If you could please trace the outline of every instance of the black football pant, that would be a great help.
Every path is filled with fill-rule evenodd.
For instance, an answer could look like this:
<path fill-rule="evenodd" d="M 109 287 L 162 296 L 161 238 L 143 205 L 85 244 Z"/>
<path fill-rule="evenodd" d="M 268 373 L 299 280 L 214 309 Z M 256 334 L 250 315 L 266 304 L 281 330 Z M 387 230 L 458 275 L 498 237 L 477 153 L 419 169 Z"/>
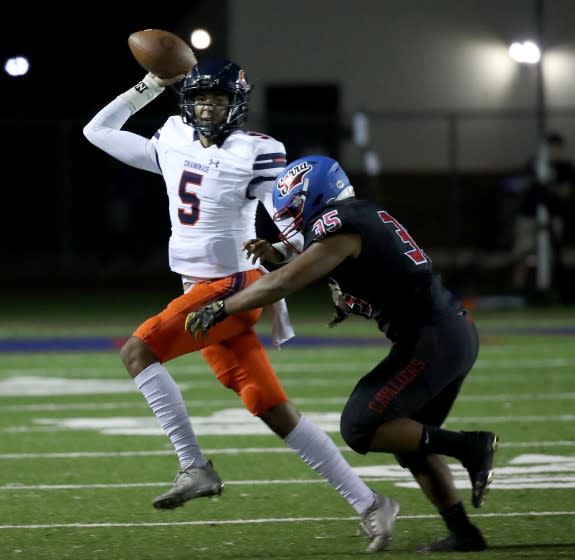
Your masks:
<path fill-rule="evenodd" d="M 407 417 L 427 425 L 440 426 L 446 419 L 460 390 L 462 383 L 476 361 L 479 349 L 478 332 L 468 312 L 459 312 L 446 317 L 435 324 L 423 327 L 412 338 L 404 337 L 393 344 L 388 355 L 369 372 L 360 379 L 353 390 L 343 410 L 341 417 L 341 434 L 348 445 L 358 453 L 366 454 L 375 431 L 379 426 L 394 419 Z"/>

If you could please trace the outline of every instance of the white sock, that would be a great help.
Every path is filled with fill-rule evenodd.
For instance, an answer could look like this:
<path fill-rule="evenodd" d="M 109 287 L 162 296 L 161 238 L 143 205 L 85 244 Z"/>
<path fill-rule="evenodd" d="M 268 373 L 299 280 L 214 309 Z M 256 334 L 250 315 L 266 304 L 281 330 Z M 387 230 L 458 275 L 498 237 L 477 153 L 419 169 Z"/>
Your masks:
<path fill-rule="evenodd" d="M 374 504 L 374 493 L 365 483 L 351 468 L 331 438 L 316 425 L 303 416 L 294 429 L 283 439 L 311 468 L 325 479 L 344 497 L 357 513 L 362 514 Z"/>
<path fill-rule="evenodd" d="M 174 380 L 166 369 L 160 363 L 154 363 L 138 374 L 134 379 L 136 385 L 147 401 L 164 431 L 169 438 L 174 447 L 180 463 L 180 468 L 184 469 L 193 464 L 199 466 L 205 465 L 206 461 L 201 452 L 186 409 L 181 393 Z"/>

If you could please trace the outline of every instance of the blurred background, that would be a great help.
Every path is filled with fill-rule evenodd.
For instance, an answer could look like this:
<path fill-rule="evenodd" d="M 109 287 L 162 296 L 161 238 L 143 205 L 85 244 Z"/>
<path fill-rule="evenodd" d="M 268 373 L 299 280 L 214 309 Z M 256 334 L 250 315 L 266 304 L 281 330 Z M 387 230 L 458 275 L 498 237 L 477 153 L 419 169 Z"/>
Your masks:
<path fill-rule="evenodd" d="M 189 42 L 193 30 L 207 30 L 211 42 L 204 48 L 194 46 L 198 58 L 227 57 L 243 65 L 255 87 L 251 101 L 249 128 L 272 134 L 287 145 L 289 160 L 311 152 L 325 153 L 342 161 L 359 194 L 384 205 L 424 247 L 449 286 L 462 297 L 490 304 L 572 303 L 575 274 L 575 191 L 562 202 L 565 220 L 560 257 L 553 257 L 549 239 L 543 236 L 526 262 L 529 279 L 519 292 L 513 281 L 514 224 L 521 211 L 522 177 L 530 157 L 545 167 L 549 156 L 541 147 L 549 131 L 563 136 L 566 160 L 575 159 L 575 13 L 572 0 L 366 0 L 360 2 L 305 0 L 201 0 L 126 7 L 127 14 L 117 15 L 117 4 L 78 5 L 64 13 L 47 4 L 33 11 L 25 2 L 4 5 L 0 52 L 2 63 L 0 117 L 2 181 L 0 287 L 1 293 L 123 289 L 180 290 L 180 280 L 168 270 L 169 219 L 161 177 L 126 167 L 92 146 L 82 135 L 82 127 L 105 104 L 144 77 L 126 45 L 129 33 L 151 27 L 171 30 Z M 127 129 L 150 136 L 177 107 L 177 95 L 169 90 L 129 121 Z M 551 181 L 549 173 L 538 173 L 539 182 Z M 539 231 L 549 231 L 544 218 Z M 271 226 L 262 219 L 263 230 Z"/>

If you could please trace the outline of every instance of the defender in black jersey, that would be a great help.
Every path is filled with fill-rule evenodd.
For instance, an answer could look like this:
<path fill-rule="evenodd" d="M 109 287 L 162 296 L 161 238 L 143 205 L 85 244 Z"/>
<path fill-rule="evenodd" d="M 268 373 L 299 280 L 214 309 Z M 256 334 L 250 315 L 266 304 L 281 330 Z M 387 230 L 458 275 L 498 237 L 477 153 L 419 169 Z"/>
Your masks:
<path fill-rule="evenodd" d="M 493 476 L 493 460 L 498 438 L 494 433 L 453 431 L 441 428 L 478 354 L 479 344 L 476 328 L 469 314 L 443 285 L 429 258 L 399 221 L 387 211 L 355 196 L 347 176 L 336 160 L 322 156 L 310 155 L 294 161 L 278 176 L 273 196 L 277 219 L 294 218 L 293 225 L 280 235 L 290 252 L 281 255 L 265 240 L 251 239 L 244 244 L 249 258 L 278 262 L 288 257 L 289 262 L 227 299 L 215 302 L 187 316 L 185 328 L 196 337 L 231 315 L 272 303 L 324 277 L 328 279 L 335 306 L 334 325 L 353 313 L 373 320 L 393 343 L 390 351 L 374 368 L 359 379 L 342 412 L 341 433 L 347 444 L 358 453 L 379 452 L 393 453 L 401 465 L 411 471 L 426 496 L 437 509 L 447 525 L 448 537 L 419 548 L 421 552 L 475 551 L 487 548 L 487 544 L 478 528 L 471 523 L 455 488 L 450 470 L 441 455 L 457 458 L 468 471 L 472 487 L 472 503 L 475 508 L 482 505 Z M 305 247 L 299 256 L 289 240 L 303 231 Z"/>

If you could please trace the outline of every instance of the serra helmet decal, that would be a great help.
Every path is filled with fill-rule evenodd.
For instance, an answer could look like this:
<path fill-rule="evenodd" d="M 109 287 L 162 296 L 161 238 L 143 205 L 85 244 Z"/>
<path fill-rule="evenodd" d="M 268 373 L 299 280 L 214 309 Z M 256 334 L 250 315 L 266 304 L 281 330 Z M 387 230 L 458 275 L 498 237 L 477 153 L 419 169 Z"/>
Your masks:
<path fill-rule="evenodd" d="M 283 197 L 287 196 L 292 190 L 303 184 L 306 175 L 312 168 L 310 164 L 305 161 L 302 161 L 290 169 L 277 183 L 277 188 L 279 191 L 279 195 Z"/>

